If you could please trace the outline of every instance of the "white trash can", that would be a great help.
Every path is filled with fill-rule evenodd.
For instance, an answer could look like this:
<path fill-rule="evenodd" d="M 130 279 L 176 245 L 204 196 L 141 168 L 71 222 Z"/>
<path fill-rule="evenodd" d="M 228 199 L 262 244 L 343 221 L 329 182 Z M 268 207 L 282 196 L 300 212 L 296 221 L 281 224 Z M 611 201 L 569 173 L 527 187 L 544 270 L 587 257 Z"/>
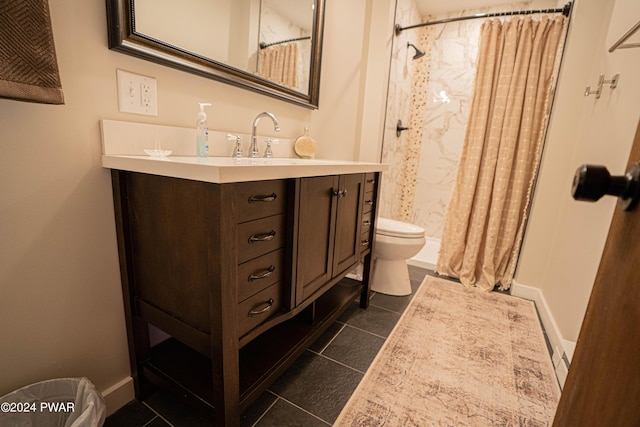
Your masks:
<path fill-rule="evenodd" d="M 0 398 L 0 427 L 101 427 L 105 420 L 106 406 L 102 397 L 96 390 L 93 384 L 86 378 L 63 378 L 38 382 L 14 391 Z"/>

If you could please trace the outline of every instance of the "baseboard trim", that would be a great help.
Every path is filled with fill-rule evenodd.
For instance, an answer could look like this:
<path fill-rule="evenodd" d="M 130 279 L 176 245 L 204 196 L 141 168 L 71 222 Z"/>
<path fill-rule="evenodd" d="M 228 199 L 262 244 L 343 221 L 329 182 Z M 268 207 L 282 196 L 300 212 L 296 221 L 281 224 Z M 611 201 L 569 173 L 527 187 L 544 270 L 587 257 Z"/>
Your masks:
<path fill-rule="evenodd" d="M 135 396 L 133 378 L 129 376 L 112 386 L 102 392 L 102 395 L 105 401 L 107 409 L 107 416 L 109 416 L 128 403 L 134 400 Z"/>
<path fill-rule="evenodd" d="M 542 323 L 553 350 L 552 359 L 560 387 L 564 387 L 564 384 L 575 346 L 575 342 L 564 339 L 559 329 L 542 291 L 538 288 L 517 283 L 514 279 L 511 288 L 511 295 L 533 301 L 535 304 Z"/>

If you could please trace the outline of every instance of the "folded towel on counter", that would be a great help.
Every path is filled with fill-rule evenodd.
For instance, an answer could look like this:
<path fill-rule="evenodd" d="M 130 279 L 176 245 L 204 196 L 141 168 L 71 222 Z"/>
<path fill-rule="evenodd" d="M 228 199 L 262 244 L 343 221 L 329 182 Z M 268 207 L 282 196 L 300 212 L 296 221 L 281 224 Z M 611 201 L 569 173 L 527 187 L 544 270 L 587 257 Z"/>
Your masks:
<path fill-rule="evenodd" d="M 48 2 L 47 0 L 21 0 L 19 1 L 0 1 L 0 97 L 10 98 L 18 100 L 51 104 L 63 104 L 64 100 L 57 63 Z"/>

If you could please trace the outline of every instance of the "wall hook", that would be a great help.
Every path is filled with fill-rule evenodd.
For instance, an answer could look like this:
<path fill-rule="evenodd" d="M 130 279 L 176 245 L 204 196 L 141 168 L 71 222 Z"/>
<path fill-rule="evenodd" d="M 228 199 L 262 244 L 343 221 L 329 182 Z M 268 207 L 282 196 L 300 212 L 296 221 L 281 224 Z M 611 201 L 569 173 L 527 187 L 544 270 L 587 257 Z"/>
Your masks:
<path fill-rule="evenodd" d="M 616 74 L 609 80 L 605 80 L 604 74 L 600 74 L 596 88 L 593 92 L 590 85 L 585 88 L 584 96 L 588 96 L 594 94 L 596 99 L 598 99 L 601 97 L 602 91 L 604 84 L 610 84 L 609 89 L 615 89 L 618 83 L 620 75 Z"/>
<path fill-rule="evenodd" d="M 595 98 L 598 99 L 601 97 L 603 84 L 604 84 L 604 76 L 602 73 L 599 77 L 598 83 L 595 91 L 591 91 L 591 86 L 587 86 L 585 89 L 584 96 L 588 96 L 594 94 L 595 94 Z"/>
<path fill-rule="evenodd" d="M 615 74 L 612 78 L 611 80 L 603 80 L 603 84 L 609 83 L 610 85 L 610 89 L 615 89 L 617 86 L 619 79 L 620 75 L 619 74 Z"/>

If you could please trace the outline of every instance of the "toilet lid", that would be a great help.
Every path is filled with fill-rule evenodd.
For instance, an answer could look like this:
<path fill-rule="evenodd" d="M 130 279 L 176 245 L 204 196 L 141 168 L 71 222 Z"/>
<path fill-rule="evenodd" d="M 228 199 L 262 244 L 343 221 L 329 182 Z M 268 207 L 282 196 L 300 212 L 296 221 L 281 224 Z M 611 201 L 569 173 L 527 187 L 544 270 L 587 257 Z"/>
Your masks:
<path fill-rule="evenodd" d="M 378 217 L 376 223 L 376 234 L 394 237 L 424 237 L 425 231 L 422 227 L 412 224 L 390 219 L 386 218 Z"/>

